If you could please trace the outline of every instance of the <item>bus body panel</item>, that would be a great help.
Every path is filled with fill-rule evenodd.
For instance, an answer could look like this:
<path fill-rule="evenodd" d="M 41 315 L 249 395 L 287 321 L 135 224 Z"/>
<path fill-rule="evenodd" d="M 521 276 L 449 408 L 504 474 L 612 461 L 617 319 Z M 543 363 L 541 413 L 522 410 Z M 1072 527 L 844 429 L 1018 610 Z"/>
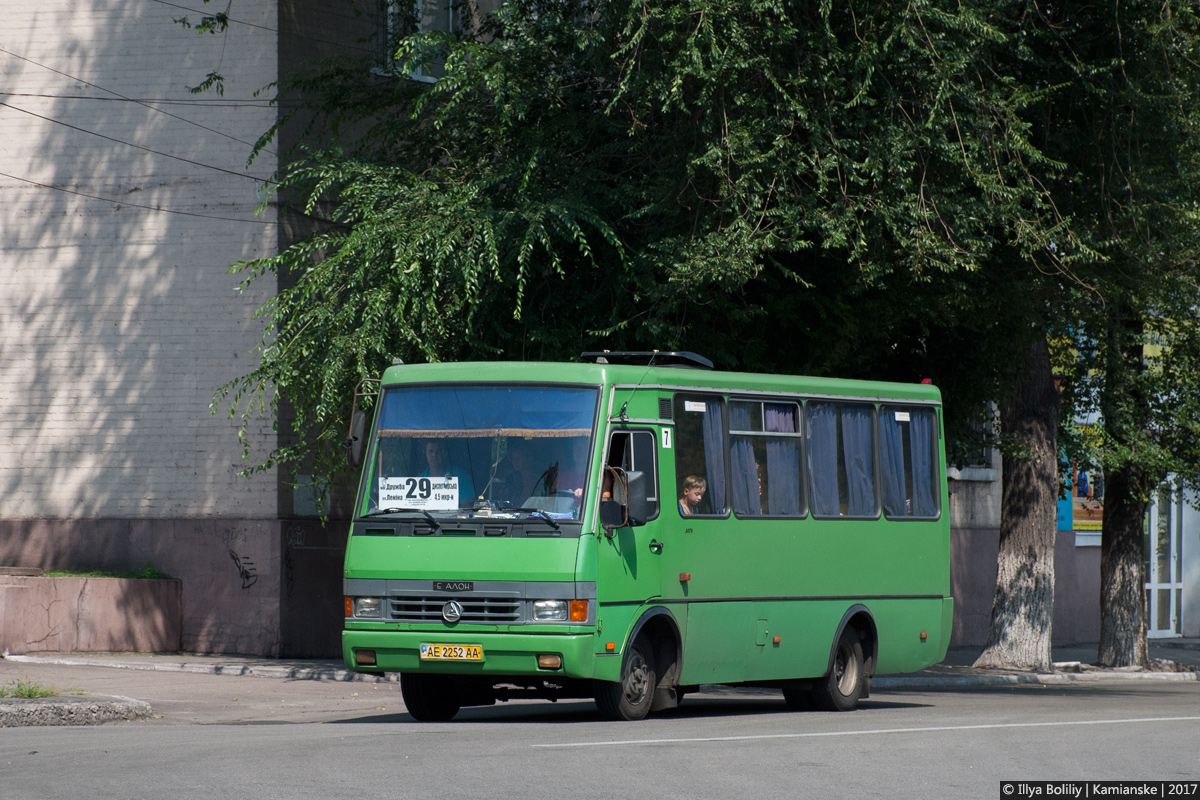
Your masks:
<path fill-rule="evenodd" d="M 488 581 L 518 580 L 523 581 L 575 581 L 580 538 L 519 538 L 470 536 L 458 537 L 378 536 L 352 535 L 348 541 L 344 574 L 346 578 L 379 579 L 402 577 L 410 580 L 449 581 L 463 580 Z"/>
<path fill-rule="evenodd" d="M 593 677 L 595 659 L 594 652 L 594 634 L 590 631 L 583 633 L 550 632 L 536 633 L 526 632 L 405 630 L 371 630 L 350 629 L 343 631 L 343 656 L 348 665 L 355 664 L 355 650 L 374 650 L 376 662 L 371 671 L 396 672 L 417 671 L 448 674 L 509 676 L 516 675 L 540 675 L 552 680 L 556 676 L 586 679 Z M 420 657 L 421 644 L 479 644 L 483 650 L 483 660 L 478 662 L 448 661 L 423 661 Z M 537 663 L 538 654 L 560 654 L 563 658 L 563 667 L 558 670 L 539 669 Z"/>

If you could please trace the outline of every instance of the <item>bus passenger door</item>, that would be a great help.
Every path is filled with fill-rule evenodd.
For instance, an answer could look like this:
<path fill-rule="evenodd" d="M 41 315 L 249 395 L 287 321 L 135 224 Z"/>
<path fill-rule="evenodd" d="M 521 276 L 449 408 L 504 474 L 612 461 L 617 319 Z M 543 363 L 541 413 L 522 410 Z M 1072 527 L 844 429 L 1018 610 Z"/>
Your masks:
<path fill-rule="evenodd" d="M 656 521 L 661 511 L 656 453 L 656 433 L 649 429 L 619 428 L 611 432 L 605 455 L 605 467 L 616 467 L 626 472 L 642 472 L 644 485 L 651 496 L 651 512 L 646 520 L 633 520 L 631 524 L 601 533 L 599 543 L 597 592 L 603 618 L 608 622 L 620 624 L 643 603 L 661 595 L 662 538 Z M 611 484 L 602 476 L 601 491 L 610 491 Z M 605 614 L 605 606 L 612 610 Z"/>

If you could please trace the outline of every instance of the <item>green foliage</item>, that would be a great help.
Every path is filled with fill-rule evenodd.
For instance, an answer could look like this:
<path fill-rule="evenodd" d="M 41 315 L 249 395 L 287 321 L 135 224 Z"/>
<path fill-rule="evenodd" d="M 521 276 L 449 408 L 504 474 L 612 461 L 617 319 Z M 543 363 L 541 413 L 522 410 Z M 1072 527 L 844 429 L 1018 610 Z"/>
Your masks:
<path fill-rule="evenodd" d="M 1077 227 L 1094 242 L 1101 257 L 1058 295 L 1062 348 L 1058 359 L 1064 379 L 1064 398 L 1074 417 L 1095 419 L 1086 442 L 1073 424 L 1063 429 L 1070 453 L 1111 473 L 1134 465 L 1139 479 L 1131 488 L 1132 496 L 1114 501 L 1144 503 L 1169 472 L 1195 486 L 1200 476 L 1200 304 L 1200 230 L 1197 225 L 1194 189 L 1200 176 L 1195 110 L 1200 98 L 1200 19 L 1194 6 L 1178 3 L 1132 2 L 1110 9 L 1081 8 L 1069 20 L 1071 50 L 1064 54 L 1063 67 L 1074 76 L 1071 93 L 1061 93 L 1054 128 L 1046 133 L 1067 163 L 1068 186 L 1057 192 L 1060 208 L 1079 221 Z"/>
<path fill-rule="evenodd" d="M 256 461 L 250 471 L 310 459 L 313 474 L 336 478 L 352 389 L 396 359 L 563 358 L 601 347 L 686 348 L 706 353 L 722 367 L 915 380 L 931 377 L 946 393 L 954 442 L 969 442 L 976 409 L 998 396 L 1018 352 L 1066 308 L 1063 292 L 1087 293 L 1093 265 L 1107 263 L 1106 234 L 1070 192 L 1095 189 L 1060 122 L 1100 96 L 1122 63 L 1112 57 L 1075 59 L 1088 34 L 1020 2 L 805 3 L 770 0 L 678 0 L 656 4 L 512 0 L 461 36 L 419 33 L 396 42 L 396 74 L 441 69 L 433 85 L 401 77 L 368 81 L 369 65 L 339 59 L 281 86 L 281 97 L 305 99 L 262 142 L 286 125 L 304 125 L 309 148 L 295 151 L 281 190 L 313 230 L 276 257 L 236 265 L 243 281 L 276 280 L 281 290 L 259 312 L 266 331 L 258 368 L 222 388 L 212 404 L 244 419 L 290 406 L 288 443 Z"/>
<path fill-rule="evenodd" d="M 0 687 L 0 697 L 7 697 L 29 699 L 50 697 L 59 695 L 57 690 L 30 682 L 26 679 L 16 679 Z"/>
<path fill-rule="evenodd" d="M 47 570 L 43 572 L 43 577 L 76 577 L 99 578 L 144 579 L 169 579 L 170 576 L 164 573 L 151 563 L 149 562 L 138 568 L 122 571 L 108 571 L 98 570 L 84 571 L 62 570 Z"/>

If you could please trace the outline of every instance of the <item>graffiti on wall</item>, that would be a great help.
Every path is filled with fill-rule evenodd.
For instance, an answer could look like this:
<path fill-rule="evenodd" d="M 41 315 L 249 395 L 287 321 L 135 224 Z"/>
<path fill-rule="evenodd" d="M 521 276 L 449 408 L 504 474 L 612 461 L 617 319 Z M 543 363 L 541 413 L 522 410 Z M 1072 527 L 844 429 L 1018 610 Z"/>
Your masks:
<path fill-rule="evenodd" d="M 247 556 L 241 556 L 233 550 L 229 548 L 228 553 L 234 562 L 237 568 L 242 584 L 241 589 L 247 589 L 254 585 L 257 581 L 258 577 L 256 569 L 252 559 Z"/>

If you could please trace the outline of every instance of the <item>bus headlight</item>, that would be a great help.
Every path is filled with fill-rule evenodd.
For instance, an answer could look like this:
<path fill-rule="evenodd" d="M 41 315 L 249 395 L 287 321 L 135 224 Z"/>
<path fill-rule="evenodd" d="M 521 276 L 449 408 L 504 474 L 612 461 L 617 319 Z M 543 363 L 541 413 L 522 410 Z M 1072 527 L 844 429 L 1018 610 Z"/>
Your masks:
<path fill-rule="evenodd" d="M 381 618 L 382 614 L 382 602 L 381 598 L 375 597 L 358 597 L 354 599 L 353 615 L 357 618 Z"/>
<path fill-rule="evenodd" d="M 564 600 L 540 600 L 534 602 L 533 611 L 534 621 L 568 621 L 568 601 Z"/>

